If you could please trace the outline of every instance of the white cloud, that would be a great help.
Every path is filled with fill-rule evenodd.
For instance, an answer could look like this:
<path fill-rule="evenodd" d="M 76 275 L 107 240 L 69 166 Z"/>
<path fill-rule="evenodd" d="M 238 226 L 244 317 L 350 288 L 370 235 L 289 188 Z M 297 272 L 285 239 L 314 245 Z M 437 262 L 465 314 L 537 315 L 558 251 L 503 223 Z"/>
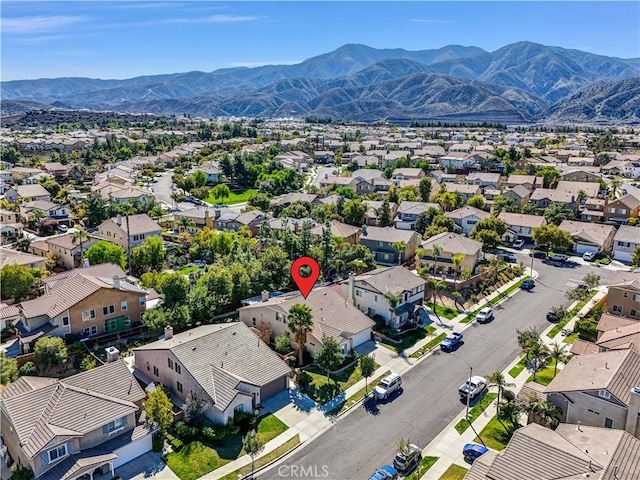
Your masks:
<path fill-rule="evenodd" d="M 169 23 L 232 23 L 245 22 L 258 20 L 262 17 L 249 16 L 227 15 L 220 14 L 206 17 L 198 18 L 180 18 L 168 19 L 164 22 Z"/>
<path fill-rule="evenodd" d="M 431 24 L 435 25 L 440 24 L 449 24 L 457 22 L 454 20 L 447 20 L 431 19 L 427 19 L 416 18 L 408 20 L 412 23 Z"/>
<path fill-rule="evenodd" d="M 24 17 L 2 18 L 1 24 L 3 33 L 8 34 L 28 34 L 61 30 L 84 21 L 86 17 L 80 16 L 28 16 Z"/>

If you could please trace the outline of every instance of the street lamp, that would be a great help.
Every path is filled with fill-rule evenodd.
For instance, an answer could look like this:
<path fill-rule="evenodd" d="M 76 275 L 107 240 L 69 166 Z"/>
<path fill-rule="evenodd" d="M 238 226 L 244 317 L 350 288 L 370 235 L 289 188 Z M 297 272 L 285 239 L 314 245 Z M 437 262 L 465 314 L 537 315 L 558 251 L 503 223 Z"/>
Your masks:
<path fill-rule="evenodd" d="M 454 352 L 452 352 L 454 356 L 463 361 L 469 368 L 469 372 L 468 389 L 466 403 L 466 413 L 465 417 L 468 423 L 471 424 L 469 420 L 470 399 L 471 397 L 471 386 L 472 374 L 473 370 L 471 365 L 462 357 L 458 355 Z"/>

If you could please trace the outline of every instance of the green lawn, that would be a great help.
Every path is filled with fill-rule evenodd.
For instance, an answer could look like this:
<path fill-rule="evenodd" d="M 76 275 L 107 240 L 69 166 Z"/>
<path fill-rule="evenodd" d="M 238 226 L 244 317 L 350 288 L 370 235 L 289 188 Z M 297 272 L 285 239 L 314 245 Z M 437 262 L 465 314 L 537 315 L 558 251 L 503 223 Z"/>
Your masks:
<path fill-rule="evenodd" d="M 554 376 L 554 362 L 552 359 L 545 368 L 540 370 L 536 372 L 536 377 L 535 381 L 538 383 L 547 386 L 553 380 Z M 533 374 L 531 374 L 527 380 L 527 382 L 533 381 Z M 555 373 L 559 372 L 559 370 Z"/>
<path fill-rule="evenodd" d="M 300 439 L 298 433 L 295 436 L 274 450 L 261 457 L 257 458 L 254 463 L 255 465 L 255 470 L 275 460 L 292 449 L 300 443 Z M 246 466 L 241 468 L 224 476 L 219 480 L 238 480 L 239 475 L 245 476 L 251 473 L 251 465 Z"/>
<path fill-rule="evenodd" d="M 200 441 L 193 441 L 185 444 L 180 451 L 169 453 L 166 458 L 166 463 L 181 480 L 194 480 L 236 459 L 244 454 L 242 443 L 242 434 L 230 435 L 219 441 L 204 440 Z M 287 426 L 273 415 L 269 414 L 261 418 L 257 426 L 257 435 L 265 443 L 274 438 L 286 430 Z"/>
<path fill-rule="evenodd" d="M 525 356 L 520 359 L 520 360 L 515 366 L 510 369 L 508 373 L 511 377 L 515 378 L 526 368 L 527 360 L 526 356 Z"/>
<path fill-rule="evenodd" d="M 445 472 L 440 478 L 440 480 L 463 480 L 468 472 L 468 469 L 458 465 L 452 464 Z"/>
<path fill-rule="evenodd" d="M 391 373 L 391 372 L 387 370 L 382 374 L 374 378 L 368 380 L 367 386 L 362 388 L 355 393 L 349 397 L 340 405 L 335 408 L 331 413 L 334 414 L 338 414 L 344 411 L 349 407 L 358 401 L 364 398 L 365 394 L 371 392 L 373 387 L 383 378 Z"/>
<path fill-rule="evenodd" d="M 490 392 L 485 395 L 475 406 L 470 409 L 469 414 L 469 420 L 472 424 L 480 415 L 497 397 L 497 393 Z M 456 424 L 455 428 L 458 433 L 461 434 L 469 428 L 469 423 L 465 417 Z"/>
<path fill-rule="evenodd" d="M 202 270 L 202 267 L 199 267 L 194 265 L 194 266 L 185 267 L 178 271 L 181 271 L 179 272 L 185 275 L 189 275 L 192 272 L 198 271 Z"/>
<path fill-rule="evenodd" d="M 595 289 L 590 292 L 588 297 L 578 303 L 574 308 L 569 311 L 565 317 L 561 320 L 551 329 L 547 335 L 550 338 L 554 338 L 585 305 L 593 298 L 598 291 L 599 290 Z"/>
<path fill-rule="evenodd" d="M 401 343 L 394 343 L 383 339 L 380 343 L 389 348 L 399 353 L 415 345 L 419 341 L 425 338 L 435 332 L 435 327 L 428 325 L 427 326 L 410 331 L 400 337 Z"/>
<path fill-rule="evenodd" d="M 409 358 L 416 358 L 420 357 L 438 345 L 447 335 L 447 334 L 443 332 L 433 339 L 420 349 L 411 354 Z"/>
<path fill-rule="evenodd" d="M 468 323 L 474 320 L 479 311 L 484 308 L 488 306 L 494 306 L 509 295 L 514 291 L 520 287 L 521 283 L 525 280 L 531 278 L 528 276 L 526 276 L 523 278 L 489 301 L 488 301 L 480 307 L 467 315 L 467 317 L 461 320 L 461 323 Z"/>
<path fill-rule="evenodd" d="M 578 333 L 573 333 L 567 336 L 566 336 L 563 342 L 569 344 L 573 344 L 576 340 L 578 337 Z"/>
<path fill-rule="evenodd" d="M 503 450 L 509 441 L 513 433 L 511 429 L 511 425 L 504 421 L 504 425 L 494 416 L 480 433 L 478 437 L 474 438 L 474 442 L 481 443 L 480 438 L 481 438 L 485 445 L 489 448 L 496 450 Z M 506 424 L 507 429 L 504 428 Z"/>
<path fill-rule="evenodd" d="M 450 307 L 444 307 L 441 305 L 436 304 L 435 312 L 438 316 L 447 318 L 448 319 L 452 319 L 461 313 L 455 309 Z M 434 304 L 431 303 L 424 305 L 433 310 L 433 305 Z"/>
<path fill-rule="evenodd" d="M 327 374 L 314 365 L 305 371 L 312 377 L 312 383 L 303 388 L 303 392 L 315 401 L 319 403 L 325 403 L 351 386 L 363 378 L 357 361 L 351 366 L 338 374 L 330 374 L 330 380 L 327 379 Z M 376 362 L 375 369 L 380 368 Z"/>
<path fill-rule="evenodd" d="M 418 480 L 438 461 L 439 457 L 427 456 L 423 457 L 420 463 L 416 469 L 412 472 L 410 476 L 406 477 L 406 480 Z"/>
<path fill-rule="evenodd" d="M 254 189 L 248 189 L 240 191 L 231 191 L 229 197 L 224 200 L 224 205 L 232 205 L 240 203 L 244 203 L 248 201 L 249 197 L 258 191 Z M 206 202 L 216 204 L 222 203 L 220 198 L 215 198 L 213 195 L 213 189 L 209 192 L 209 196 L 205 200 Z"/>

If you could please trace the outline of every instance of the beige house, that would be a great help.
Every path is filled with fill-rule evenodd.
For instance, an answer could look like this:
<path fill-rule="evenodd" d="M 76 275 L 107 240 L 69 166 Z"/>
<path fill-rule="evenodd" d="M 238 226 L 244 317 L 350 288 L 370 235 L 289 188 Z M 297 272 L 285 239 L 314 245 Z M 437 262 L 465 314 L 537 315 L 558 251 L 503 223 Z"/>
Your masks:
<path fill-rule="evenodd" d="M 631 348 L 640 349 L 640 318 L 635 319 L 611 314 L 612 313 L 604 313 L 599 320 L 597 327 L 597 338 L 595 342 L 591 342 L 581 339 L 577 339 L 572 346 L 571 353 L 575 355 L 583 355 L 589 353 L 595 353 L 612 350 L 625 350 Z"/>
<path fill-rule="evenodd" d="M 606 304 L 608 311 L 618 315 L 622 315 L 629 316 L 633 318 L 640 318 L 640 273 L 624 271 L 617 271 L 609 283 Z"/>
<path fill-rule="evenodd" d="M 455 277 L 459 276 L 463 268 L 468 268 L 472 273 L 476 273 L 476 268 L 482 255 L 482 243 L 464 236 L 450 232 L 445 232 L 434 236 L 422 242 L 420 249 L 425 252 L 418 256 L 416 262 L 416 269 L 427 268 L 431 274 L 435 274 L 439 275 L 444 274 Z M 465 257 L 457 268 L 453 262 L 453 257 L 457 255 L 462 255 Z M 433 251 L 435 246 L 439 246 L 442 252 L 434 258 Z"/>
<path fill-rule="evenodd" d="M 600 184 L 596 182 L 568 181 L 564 181 L 562 180 L 557 183 L 556 190 L 565 192 L 575 196 L 579 198 L 580 192 L 584 192 L 587 198 L 597 198 L 600 188 Z"/>
<path fill-rule="evenodd" d="M 210 421 L 224 425 L 238 412 L 252 413 L 267 399 L 287 389 L 290 369 L 277 354 L 242 322 L 206 325 L 174 335 L 172 327 L 167 327 L 161 340 L 134 349 L 134 375 L 145 383 L 160 382 L 169 390 L 172 400 L 179 406 L 183 406 L 191 392 L 209 402 L 205 414 Z"/>
<path fill-rule="evenodd" d="M 633 349 L 627 350 L 615 350 L 592 354 L 580 355 L 572 358 L 545 389 L 549 401 L 561 409 L 561 422 L 566 423 L 579 423 L 583 425 L 624 430 L 637 438 L 640 436 L 640 387 L 640 355 Z"/>
<path fill-rule="evenodd" d="M 54 336 L 63 337 L 67 334 L 78 335 L 81 339 L 130 329 L 134 322 L 140 322 L 146 307 L 146 291 L 126 281 L 126 276 L 120 267 L 114 264 L 102 264 L 71 271 L 48 277 L 46 293 L 40 297 L 20 303 L 20 319 L 16 326 L 19 332 L 21 348 L 25 352 L 30 352 L 32 343 L 42 336 Z"/>
<path fill-rule="evenodd" d="M 31 252 L 35 255 L 43 257 L 47 257 L 49 253 L 55 257 L 56 264 L 66 269 L 72 269 L 80 266 L 81 258 L 80 241 L 73 242 L 73 234 L 66 234 L 64 235 L 58 235 L 50 237 L 31 243 L 30 248 Z M 91 234 L 88 238 L 83 240 L 82 249 L 85 251 L 100 240 Z"/>
<path fill-rule="evenodd" d="M 621 225 L 618 229 L 615 235 L 613 245 L 614 258 L 619 261 L 631 263 L 632 261 L 632 255 L 635 250 L 640 244 L 640 228 L 636 226 Z"/>
<path fill-rule="evenodd" d="M 93 479 L 97 470 L 113 478 L 115 469 L 152 449 L 152 433 L 157 429 L 147 419 L 141 407 L 146 395 L 121 359 L 113 362 L 63 379 L 23 376 L 3 390 L 1 397 L 0 419 L 4 445 L 16 465 L 31 469 L 36 479 L 51 480 L 77 480 Z"/>
<path fill-rule="evenodd" d="M 212 230 L 214 229 L 214 221 L 216 217 L 216 212 L 214 208 L 208 207 L 198 206 L 188 210 L 173 213 L 173 228 L 180 233 L 187 232 L 194 235 L 201 229 L 206 227 Z M 185 228 L 184 223 L 192 222 L 187 226 Z"/>
<path fill-rule="evenodd" d="M 334 220 L 329 221 L 329 226 L 332 237 L 338 238 L 352 245 L 358 244 L 359 240 L 361 229 L 357 227 Z M 311 229 L 311 233 L 319 237 L 322 235 L 325 225 L 317 225 Z"/>
<path fill-rule="evenodd" d="M 604 207 L 604 217 L 606 222 L 626 223 L 629 218 L 637 218 L 640 214 L 640 200 L 629 194 L 611 201 Z"/>
<path fill-rule="evenodd" d="M 507 182 L 507 188 L 514 188 L 519 185 L 524 187 L 531 191 L 537 188 L 543 187 L 543 178 L 532 175 L 523 175 L 513 174 L 508 177 Z"/>
<path fill-rule="evenodd" d="M 0 251 L 0 269 L 7 265 L 21 265 L 30 268 L 45 268 L 45 258 L 35 255 L 6 248 L 2 248 Z"/>
<path fill-rule="evenodd" d="M 530 198 L 531 192 L 528 188 L 522 185 L 516 185 L 516 186 L 505 191 L 503 194 L 504 197 L 511 199 L 516 206 L 521 207 L 528 203 Z"/>
<path fill-rule="evenodd" d="M 472 206 L 465 206 L 449 212 L 445 212 L 444 216 L 451 218 L 459 228 L 458 232 L 467 235 L 471 233 L 477 223 L 492 216 L 490 213 Z"/>
<path fill-rule="evenodd" d="M 530 240 L 532 235 L 533 229 L 545 225 L 547 220 L 542 216 L 507 212 L 503 211 L 498 215 L 498 219 L 503 220 L 507 225 L 509 230 L 506 234 L 515 237 Z"/>
<path fill-rule="evenodd" d="M 590 223 L 571 220 L 563 220 L 559 226 L 560 229 L 566 231 L 571 237 L 574 243 L 575 252 L 579 254 L 584 254 L 585 252 L 604 253 L 608 253 L 612 251 L 616 228 L 612 225 Z"/>
<path fill-rule="evenodd" d="M 532 203 L 536 208 L 545 209 L 553 203 L 562 204 L 566 209 L 575 211 L 578 205 L 578 195 L 554 189 L 538 188 L 530 195 L 529 202 Z"/>
<path fill-rule="evenodd" d="M 313 290 L 306 299 L 296 292 L 270 298 L 267 292 L 263 292 L 262 301 L 252 303 L 238 310 L 240 321 L 251 327 L 257 327 L 263 322 L 267 322 L 271 328 L 272 336 L 276 337 L 288 332 L 287 319 L 291 307 L 297 304 L 304 304 L 311 308 L 314 322 L 313 328 L 307 339 L 305 347 L 312 355 L 322 346 L 322 339 L 323 335 L 333 336 L 340 345 L 344 354 L 348 354 L 352 350 L 371 339 L 372 330 L 375 323 L 355 306 L 344 298 L 332 288 L 326 287 Z"/>
<path fill-rule="evenodd" d="M 22 235 L 24 225 L 20 221 L 16 212 L 10 211 L 11 210 L 0 209 L 0 234 L 4 237 L 14 238 Z"/>
<path fill-rule="evenodd" d="M 33 201 L 42 200 L 51 201 L 51 195 L 46 189 L 39 184 L 33 185 L 18 185 L 10 187 L 5 193 L 5 197 L 10 203 L 14 203 L 19 198 L 27 198 Z"/>
<path fill-rule="evenodd" d="M 363 226 L 360 238 L 360 244 L 365 246 L 372 252 L 377 263 L 384 265 L 395 265 L 405 263 L 413 258 L 422 238 L 421 235 L 414 231 L 397 229 L 389 227 Z M 398 244 L 404 243 L 404 250 L 398 251 L 394 248 L 394 244 Z"/>
<path fill-rule="evenodd" d="M 162 237 L 162 227 L 146 214 L 138 214 L 121 217 L 121 215 L 104 221 L 98 227 L 98 235 L 102 238 L 123 248 L 127 251 L 132 248 L 144 242 L 147 238 L 155 236 Z"/>
<path fill-rule="evenodd" d="M 452 183 L 446 185 L 446 191 L 460 194 L 463 204 L 467 203 L 469 199 L 475 196 L 482 196 L 482 191 L 481 187 L 477 185 L 467 184 L 462 184 Z"/>

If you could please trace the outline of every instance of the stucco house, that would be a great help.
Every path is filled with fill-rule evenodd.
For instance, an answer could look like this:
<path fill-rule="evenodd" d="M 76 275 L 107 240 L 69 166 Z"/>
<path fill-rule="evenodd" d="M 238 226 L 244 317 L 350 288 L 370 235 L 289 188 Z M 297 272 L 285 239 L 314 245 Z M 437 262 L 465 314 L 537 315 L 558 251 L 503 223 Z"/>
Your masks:
<path fill-rule="evenodd" d="M 174 335 L 172 327 L 167 327 L 163 337 L 159 340 L 134 349 L 134 375 L 146 384 L 160 382 L 167 388 L 173 402 L 180 406 L 184 405 L 191 392 L 206 400 L 208 405 L 203 415 L 216 424 L 226 424 L 239 412 L 251 413 L 267 399 L 287 389 L 290 369 L 279 356 L 242 322 L 232 322 L 219 324 L 205 325 Z"/>
<path fill-rule="evenodd" d="M 604 207 L 604 218 L 606 222 L 613 222 L 623 224 L 627 222 L 629 218 L 637 218 L 640 214 L 640 200 L 631 194 L 628 194 L 620 198 L 611 201 Z"/>
<path fill-rule="evenodd" d="M 14 238 L 22 235 L 23 230 L 24 226 L 20 221 L 16 212 L 10 211 L 11 210 L 0 209 L 0 233 L 3 237 L 10 238 Z"/>
<path fill-rule="evenodd" d="M 554 189 L 538 188 L 530 195 L 529 202 L 539 209 L 545 209 L 553 203 L 562 204 L 567 210 L 575 211 L 578 205 L 578 195 Z"/>
<path fill-rule="evenodd" d="M 6 190 L 4 196 L 10 203 L 14 203 L 19 198 L 27 198 L 33 201 L 42 200 L 51 201 L 51 195 L 45 188 L 38 184 L 33 185 L 15 185 Z"/>
<path fill-rule="evenodd" d="M 32 242 L 29 247 L 31 253 L 45 258 L 49 254 L 53 255 L 57 265 L 67 269 L 72 269 L 80 266 L 81 260 L 81 250 L 80 241 L 73 241 L 73 235 L 72 233 L 47 237 L 41 240 Z M 100 240 L 92 234 L 82 241 L 82 249 L 84 252 Z"/>
<path fill-rule="evenodd" d="M 413 258 L 421 240 L 421 235 L 414 231 L 404 230 L 400 230 L 390 227 L 363 226 L 360 238 L 360 244 L 364 245 L 372 252 L 377 263 L 384 265 L 395 265 L 404 263 Z M 400 242 L 404 242 L 404 250 L 399 252 L 392 246 Z"/>
<path fill-rule="evenodd" d="M 527 187 L 523 185 L 516 185 L 516 186 L 505 191 L 503 194 L 504 197 L 511 199 L 516 206 L 521 207 L 528 203 L 531 195 L 531 191 Z"/>
<path fill-rule="evenodd" d="M 439 204 L 435 203 L 419 202 L 415 202 L 403 200 L 398 207 L 397 211 L 397 215 L 394 220 L 396 229 L 409 230 L 415 230 L 415 224 L 420 214 L 425 213 L 431 208 L 435 208 L 438 212 L 441 208 Z"/>
<path fill-rule="evenodd" d="M 98 235 L 102 238 L 110 242 L 120 246 L 126 251 L 142 243 L 148 238 L 153 236 L 162 237 L 162 227 L 145 213 L 126 216 L 119 216 L 103 221 L 98 227 Z"/>
<path fill-rule="evenodd" d="M 613 246 L 613 251 L 615 260 L 632 263 L 632 255 L 636 247 L 640 246 L 640 228 L 633 226 L 625 225 L 621 225 L 618 229 L 614 237 Z"/>
<path fill-rule="evenodd" d="M 337 237 L 352 245 L 358 244 L 361 228 L 357 227 L 334 220 L 329 221 L 329 227 L 332 237 Z M 322 236 L 326 224 L 319 224 L 311 229 L 311 233 L 319 237 Z"/>
<path fill-rule="evenodd" d="M 491 217 L 491 214 L 483 210 L 470 206 L 465 206 L 450 212 L 445 212 L 444 215 L 452 219 L 456 225 L 461 228 L 458 231 L 465 235 L 468 235 L 479 221 Z"/>
<path fill-rule="evenodd" d="M 498 215 L 498 219 L 503 220 L 507 225 L 512 237 L 518 237 L 527 240 L 531 240 L 531 237 L 533 229 L 542 226 L 546 224 L 546 219 L 542 216 L 507 212 L 503 211 Z"/>
<path fill-rule="evenodd" d="M 430 274 L 443 274 L 455 277 L 459 276 L 463 268 L 468 268 L 472 273 L 476 272 L 477 266 L 479 261 L 482 256 L 482 243 L 464 236 L 451 232 L 445 232 L 434 236 L 422 242 L 420 249 L 425 252 L 416 259 L 416 268 L 427 268 Z M 460 254 L 464 257 L 457 268 L 453 262 L 453 257 Z M 433 250 L 436 245 L 442 249 L 441 253 L 434 257 Z"/>
<path fill-rule="evenodd" d="M 577 254 L 584 254 L 585 252 L 604 253 L 608 253 L 612 251 L 616 228 L 612 225 L 590 223 L 571 220 L 564 220 L 560 223 L 559 228 L 569 233 L 574 243 L 574 249 Z"/>
<path fill-rule="evenodd" d="M 384 201 L 368 200 L 364 200 L 363 203 L 368 207 L 364 215 L 363 220 L 366 225 L 377 226 L 379 225 L 379 212 L 382 205 Z M 390 220 L 394 221 L 393 220 L 397 214 L 398 206 L 395 202 L 389 202 Z"/>
<path fill-rule="evenodd" d="M 629 316 L 633 318 L 640 318 L 640 273 L 618 270 L 608 284 L 608 292 L 606 300 L 607 311 L 619 315 Z"/>

